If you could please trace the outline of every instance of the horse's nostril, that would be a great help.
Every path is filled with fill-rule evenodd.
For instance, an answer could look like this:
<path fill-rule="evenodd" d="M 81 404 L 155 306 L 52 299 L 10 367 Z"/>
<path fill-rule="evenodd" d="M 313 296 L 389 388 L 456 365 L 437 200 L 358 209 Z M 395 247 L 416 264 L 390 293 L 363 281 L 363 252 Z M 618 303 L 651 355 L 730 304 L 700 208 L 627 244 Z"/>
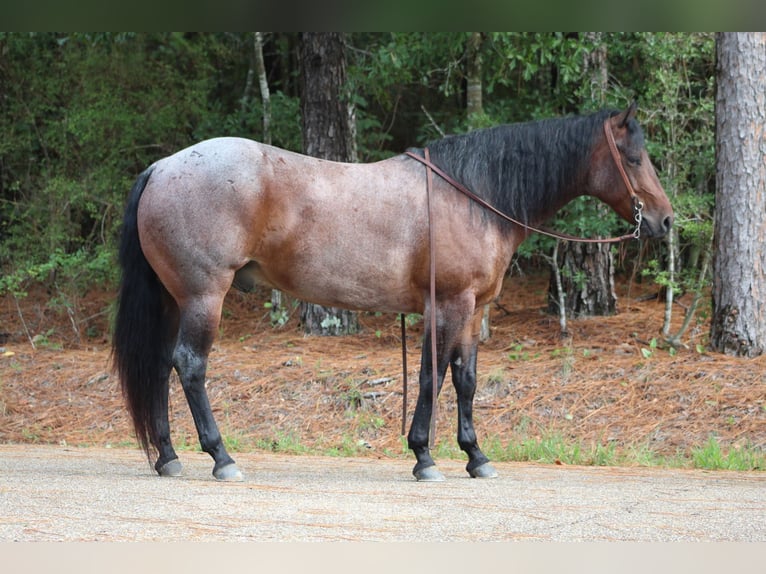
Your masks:
<path fill-rule="evenodd" d="M 670 215 L 665 217 L 662 223 L 663 227 L 663 228 L 666 233 L 669 232 L 672 226 L 674 218 Z"/>

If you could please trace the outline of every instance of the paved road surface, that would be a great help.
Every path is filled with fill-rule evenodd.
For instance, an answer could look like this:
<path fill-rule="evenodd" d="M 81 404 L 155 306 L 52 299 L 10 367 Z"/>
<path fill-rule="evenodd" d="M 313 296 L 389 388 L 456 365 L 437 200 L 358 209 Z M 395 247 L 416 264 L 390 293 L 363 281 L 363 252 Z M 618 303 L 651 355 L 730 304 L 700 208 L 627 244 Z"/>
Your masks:
<path fill-rule="evenodd" d="M 540 466 L 525 464 L 495 464 L 501 477 L 493 480 L 469 479 L 460 462 L 440 461 L 446 483 L 418 483 L 410 476 L 411 460 L 348 459 L 267 454 L 241 454 L 236 457 L 246 481 L 236 484 L 218 483 L 211 477 L 212 460 L 202 453 L 182 452 L 185 477 L 164 480 L 152 474 L 142 454 L 134 450 L 23 446 L 0 446 L 0 541 L 346 541 L 498 541 L 521 540 L 566 541 L 766 541 L 766 474 L 746 473 Z"/>

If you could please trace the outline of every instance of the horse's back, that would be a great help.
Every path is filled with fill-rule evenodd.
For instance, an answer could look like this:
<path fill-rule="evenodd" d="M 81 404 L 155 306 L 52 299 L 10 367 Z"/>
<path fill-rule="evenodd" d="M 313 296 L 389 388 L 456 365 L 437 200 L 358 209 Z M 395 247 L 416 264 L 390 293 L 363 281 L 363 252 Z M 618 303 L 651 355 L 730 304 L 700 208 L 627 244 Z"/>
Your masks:
<path fill-rule="evenodd" d="M 139 228 L 152 267 L 168 267 L 168 281 L 175 284 L 189 280 L 202 284 L 205 277 L 219 275 L 230 281 L 230 274 L 244 267 L 242 279 L 246 288 L 252 288 L 256 283 L 281 289 L 300 298 L 330 305 L 391 310 L 419 305 L 410 294 L 412 256 L 422 242 L 424 210 L 416 207 L 424 201 L 423 189 L 413 187 L 413 171 L 401 157 L 370 164 L 354 164 L 320 160 L 250 140 L 226 137 L 202 141 L 157 162 L 139 207 Z M 180 269 L 194 269 L 192 278 L 184 276 Z"/>

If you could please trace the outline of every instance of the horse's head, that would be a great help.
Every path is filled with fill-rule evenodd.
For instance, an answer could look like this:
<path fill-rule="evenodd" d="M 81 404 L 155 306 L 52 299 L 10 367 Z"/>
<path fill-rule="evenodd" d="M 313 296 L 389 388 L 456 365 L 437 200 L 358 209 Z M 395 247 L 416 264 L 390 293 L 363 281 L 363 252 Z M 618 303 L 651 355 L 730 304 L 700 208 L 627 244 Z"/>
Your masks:
<path fill-rule="evenodd" d="M 635 119 L 636 105 L 634 101 L 626 110 L 607 119 L 601 132 L 600 142 L 596 146 L 593 157 L 594 165 L 590 178 L 591 194 L 603 201 L 622 217 L 631 223 L 640 222 L 640 232 L 642 237 L 660 238 L 669 232 L 674 218 L 673 210 L 660 182 L 645 148 L 642 130 Z M 613 146 L 609 141 L 611 137 Z"/>

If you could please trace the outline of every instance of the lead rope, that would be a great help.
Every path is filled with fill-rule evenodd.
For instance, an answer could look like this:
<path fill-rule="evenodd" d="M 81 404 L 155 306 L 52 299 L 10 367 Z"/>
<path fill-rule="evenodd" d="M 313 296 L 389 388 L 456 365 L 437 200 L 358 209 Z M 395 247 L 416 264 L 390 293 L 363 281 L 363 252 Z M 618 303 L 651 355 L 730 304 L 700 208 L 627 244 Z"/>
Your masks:
<path fill-rule="evenodd" d="M 427 193 L 428 215 L 429 239 L 430 281 L 430 308 L 431 356 L 432 378 L 432 412 L 430 425 L 429 442 L 429 448 L 433 448 L 435 439 L 436 429 L 438 389 L 438 369 L 436 331 L 435 258 L 434 223 L 433 218 L 431 193 L 433 181 L 432 169 L 428 166 L 427 171 L 427 185 L 426 189 Z M 430 157 L 428 148 L 424 148 L 424 153 L 425 159 L 430 163 Z"/>
<path fill-rule="evenodd" d="M 432 382 L 432 411 L 429 434 L 429 448 L 433 448 L 436 431 L 438 388 L 436 329 L 435 260 L 435 249 L 433 215 L 431 196 L 431 190 L 433 181 L 429 150 L 425 147 L 424 152 L 427 171 L 427 183 L 426 187 L 429 237 L 429 283 L 430 327 Z M 408 383 L 406 349 L 406 330 L 404 314 L 400 314 L 403 364 L 403 403 L 401 431 L 402 435 L 406 435 L 407 409 L 407 391 Z"/>
<path fill-rule="evenodd" d="M 407 361 L 406 338 L 406 334 L 405 317 L 404 313 L 400 313 L 401 327 L 402 352 L 403 374 L 403 402 L 401 428 L 401 434 L 403 437 L 406 433 L 407 411 L 407 400 L 408 396 L 407 392 L 408 386 Z"/>

